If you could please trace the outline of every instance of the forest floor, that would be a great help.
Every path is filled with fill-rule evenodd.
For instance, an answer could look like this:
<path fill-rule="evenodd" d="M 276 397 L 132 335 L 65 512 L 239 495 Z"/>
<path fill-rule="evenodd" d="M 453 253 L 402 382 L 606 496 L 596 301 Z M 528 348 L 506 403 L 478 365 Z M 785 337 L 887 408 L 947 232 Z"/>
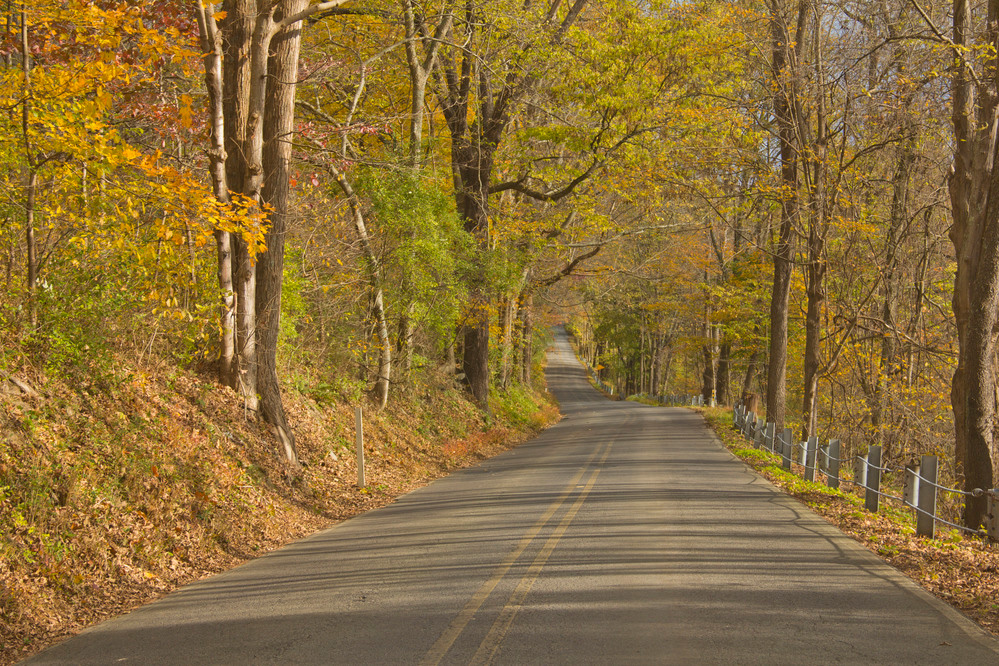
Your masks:
<path fill-rule="evenodd" d="M 754 448 L 733 429 L 730 409 L 700 409 L 720 440 L 737 456 L 787 494 L 797 499 L 937 597 L 947 602 L 994 635 L 999 636 L 999 547 L 987 540 L 963 534 L 957 530 L 938 528 L 936 538 L 916 536 L 913 511 L 883 503 L 878 513 L 867 512 L 862 498 L 853 492 L 852 483 L 847 483 L 845 491 L 828 489 L 821 481 L 825 478 L 817 473 L 817 483 L 802 480 L 802 468 L 795 464 L 791 473 L 782 469 L 779 457 L 767 451 Z"/>
<path fill-rule="evenodd" d="M 365 403 L 361 394 L 302 377 L 294 378 L 285 399 L 304 470 L 294 475 L 279 456 L 275 438 L 254 419 L 245 418 L 237 395 L 206 377 L 169 366 L 118 368 L 97 378 L 88 373 L 56 380 L 26 365 L 0 379 L 0 664 L 11 664 L 95 623 L 151 601 L 184 584 L 224 570 L 355 515 L 380 506 L 447 473 L 508 449 L 558 419 L 557 407 L 544 396 L 516 389 L 492 398 L 493 417 L 487 418 L 444 376 L 396 392 L 387 410 L 364 415 L 367 487 L 358 488 L 354 448 L 354 405 Z"/>

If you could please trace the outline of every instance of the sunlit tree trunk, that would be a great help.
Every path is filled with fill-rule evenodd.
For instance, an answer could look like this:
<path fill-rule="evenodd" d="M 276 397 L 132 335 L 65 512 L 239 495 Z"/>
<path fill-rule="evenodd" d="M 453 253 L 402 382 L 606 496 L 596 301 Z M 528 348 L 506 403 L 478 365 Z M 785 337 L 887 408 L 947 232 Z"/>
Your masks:
<path fill-rule="evenodd" d="M 800 48 L 806 9 L 804 2 L 798 8 L 798 30 L 793 38 L 787 22 L 788 9 L 783 0 L 771 0 L 773 107 L 780 147 L 781 209 L 777 242 L 773 257 L 774 271 L 770 308 L 770 337 L 767 375 L 766 418 L 780 429 L 784 427 L 786 400 L 786 377 L 788 330 L 788 314 L 792 261 L 792 240 L 799 213 L 799 143 L 797 135 L 795 116 L 797 110 L 796 73 L 797 53 L 795 49 Z"/>
<path fill-rule="evenodd" d="M 827 269 L 825 248 L 828 229 L 827 219 L 826 182 L 827 173 L 826 164 L 827 143 L 824 74 L 822 58 L 822 43 L 821 18 L 819 6 L 815 3 L 814 39 L 816 90 L 815 98 L 816 128 L 815 139 L 811 146 L 810 157 L 810 204 L 808 232 L 808 257 L 806 290 L 805 349 L 803 362 L 804 382 L 802 414 L 803 418 L 802 441 L 817 434 L 818 383 L 822 362 L 821 347 L 821 315 L 826 296 L 825 279 Z M 806 135 L 802 128 L 798 135 Z"/>
<path fill-rule="evenodd" d="M 221 35 L 207 7 L 199 0 L 197 13 L 203 58 L 204 72 L 210 117 L 209 130 L 209 171 L 212 179 L 214 195 L 220 203 L 228 205 L 231 201 L 225 167 L 226 163 L 225 138 L 225 114 L 223 104 L 223 60 Z M 219 378 L 221 383 L 236 388 L 236 357 L 235 300 L 232 277 L 232 243 L 229 231 L 218 229 L 215 233 L 218 260 L 217 275 L 221 296 L 219 328 L 220 336 Z"/>
<path fill-rule="evenodd" d="M 953 7 L 954 38 L 957 49 L 952 97 L 955 140 L 954 164 L 949 184 L 953 219 L 950 236 L 956 252 L 957 266 L 953 297 L 953 309 L 957 325 L 959 348 L 958 366 L 953 377 L 951 396 L 955 422 L 955 456 L 966 490 L 992 488 L 994 476 L 994 424 L 996 408 L 994 357 L 999 296 L 999 169 L 994 168 L 997 145 L 993 129 L 998 93 L 996 79 L 999 75 L 994 48 L 999 20 L 999 0 L 988 0 L 988 17 L 980 43 L 975 40 L 974 22 L 985 17 L 973 17 L 970 0 L 955 0 Z M 986 497 L 967 497 L 963 519 L 966 526 L 974 528 L 981 524 L 986 512 Z M 988 56 L 976 59 L 977 78 L 964 60 L 982 44 L 989 45 Z"/>

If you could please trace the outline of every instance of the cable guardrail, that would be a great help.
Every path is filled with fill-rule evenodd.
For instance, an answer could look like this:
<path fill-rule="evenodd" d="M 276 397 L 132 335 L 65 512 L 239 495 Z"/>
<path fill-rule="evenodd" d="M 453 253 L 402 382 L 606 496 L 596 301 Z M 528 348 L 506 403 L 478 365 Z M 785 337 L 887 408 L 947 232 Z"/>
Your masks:
<path fill-rule="evenodd" d="M 777 434 L 774 423 L 767 423 L 738 403 L 733 411 L 733 428 L 756 447 L 768 450 L 780 458 L 784 470 L 792 472 L 792 462 L 804 467 L 803 478 L 814 482 L 816 469 L 824 474 L 829 488 L 838 488 L 843 481 L 865 490 L 865 509 L 877 513 L 881 499 L 896 501 L 916 512 L 916 534 L 934 537 L 937 523 L 971 534 L 999 540 L 999 489 L 982 489 L 962 490 L 946 487 L 937 482 L 938 461 L 936 456 L 922 456 L 919 463 L 899 468 L 882 465 L 882 448 L 877 445 L 870 446 L 866 455 L 853 458 L 853 479 L 841 478 L 839 466 L 846 461 L 841 458 L 841 441 L 831 438 L 828 443 L 820 446 L 817 437 L 810 437 L 804 442 L 795 442 L 789 427 Z M 937 491 L 967 497 L 987 497 L 988 505 L 985 529 L 974 529 L 951 522 L 936 513 Z M 881 486 L 882 476 L 900 472 L 905 473 L 902 497 L 883 492 Z"/>

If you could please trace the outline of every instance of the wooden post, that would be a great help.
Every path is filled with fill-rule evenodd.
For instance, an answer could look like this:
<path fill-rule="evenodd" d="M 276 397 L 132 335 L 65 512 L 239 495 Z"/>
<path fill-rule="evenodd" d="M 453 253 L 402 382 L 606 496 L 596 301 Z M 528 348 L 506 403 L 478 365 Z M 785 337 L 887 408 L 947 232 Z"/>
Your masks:
<path fill-rule="evenodd" d="M 881 454 L 882 450 L 880 445 L 872 445 L 869 449 L 867 459 L 867 479 L 865 501 L 865 508 L 874 513 L 878 512 L 880 496 L 878 492 L 880 489 L 881 465 Z"/>
<path fill-rule="evenodd" d="M 776 424 L 772 422 L 767 422 L 764 437 L 764 448 L 769 451 L 774 451 L 775 431 Z"/>
<path fill-rule="evenodd" d="M 828 487 L 835 489 L 839 489 L 840 483 L 841 443 L 839 439 L 830 439 L 828 443 L 827 452 L 828 457 L 826 470 Z"/>
<path fill-rule="evenodd" d="M 814 482 L 815 476 L 815 471 L 816 455 L 818 444 L 818 440 L 817 436 L 810 436 L 806 443 L 804 461 L 804 480 Z"/>
<path fill-rule="evenodd" d="M 923 455 L 920 462 L 919 471 L 920 477 L 917 500 L 917 505 L 919 509 L 917 513 L 917 524 L 916 528 L 917 534 L 933 538 L 935 534 L 935 509 L 937 489 L 933 484 L 937 483 L 938 462 L 936 456 L 930 455 Z"/>
<path fill-rule="evenodd" d="M 357 478 L 357 485 L 361 488 L 365 488 L 365 469 L 363 441 L 363 418 L 362 409 L 359 405 L 355 410 L 356 436 Z"/>

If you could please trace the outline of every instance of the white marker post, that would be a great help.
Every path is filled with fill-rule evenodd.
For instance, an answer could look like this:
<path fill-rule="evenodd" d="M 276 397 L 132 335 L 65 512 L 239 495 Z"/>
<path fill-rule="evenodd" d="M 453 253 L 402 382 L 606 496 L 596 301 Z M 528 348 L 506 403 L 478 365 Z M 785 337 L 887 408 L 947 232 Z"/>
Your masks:
<path fill-rule="evenodd" d="M 355 410 L 356 422 L 356 446 L 357 468 L 357 484 L 359 488 L 364 488 L 366 484 L 365 481 L 364 458 L 363 437 L 363 424 L 362 409 L 359 405 Z"/>

